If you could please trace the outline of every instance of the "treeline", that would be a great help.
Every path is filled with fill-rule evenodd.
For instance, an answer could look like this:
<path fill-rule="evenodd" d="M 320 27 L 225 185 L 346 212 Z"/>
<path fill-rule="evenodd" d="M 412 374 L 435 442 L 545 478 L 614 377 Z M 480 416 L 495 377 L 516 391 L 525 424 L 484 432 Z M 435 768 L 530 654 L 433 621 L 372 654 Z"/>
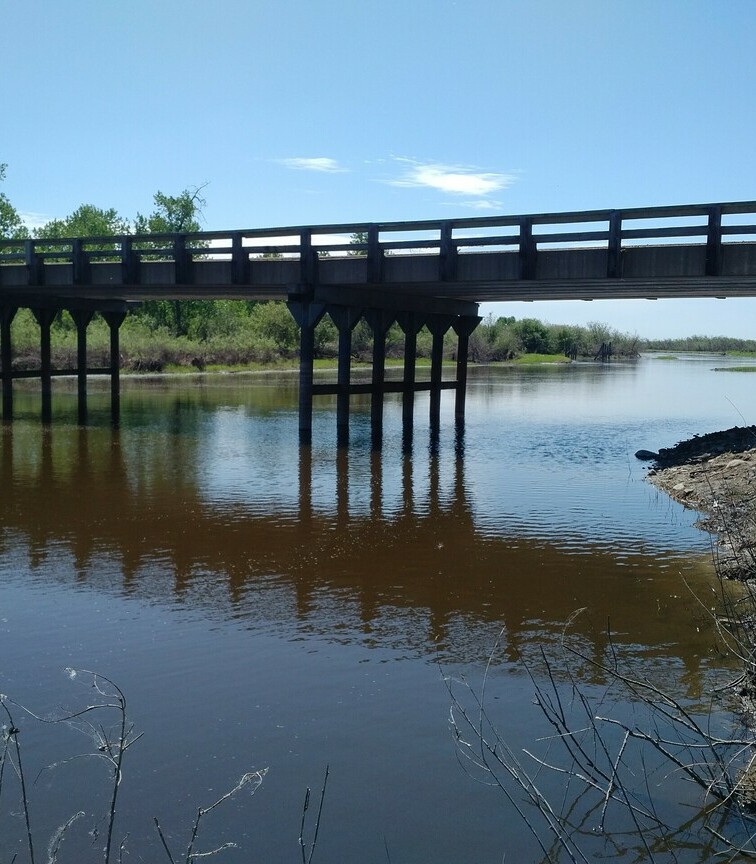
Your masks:
<path fill-rule="evenodd" d="M 663 339 L 645 340 L 643 349 L 648 350 L 673 352 L 744 353 L 756 353 L 756 340 L 719 336 L 701 336 L 695 335 L 690 337 L 675 339 Z"/>
<path fill-rule="evenodd" d="M 602 323 L 593 322 L 584 327 L 546 324 L 537 319 L 529 318 L 517 320 L 513 317 L 497 317 L 489 316 L 473 333 L 470 339 L 471 359 L 475 362 L 487 362 L 509 360 L 525 354 L 561 355 L 575 359 L 579 357 L 595 357 L 603 353 L 626 357 L 637 357 L 641 348 L 639 336 L 620 332 Z"/>
<path fill-rule="evenodd" d="M 299 330 L 284 303 L 218 300 L 146 301 L 128 316 L 121 329 L 122 367 L 129 370 L 158 371 L 171 367 L 246 366 L 291 361 L 299 354 Z M 721 337 L 693 337 L 689 339 L 644 341 L 595 321 L 584 327 L 546 324 L 534 318 L 495 317 L 490 314 L 470 336 L 470 360 L 481 363 L 510 360 L 526 354 L 589 358 L 611 356 L 636 357 L 641 350 L 690 351 L 756 351 L 756 341 L 728 339 Z M 6 195 L 0 191 L 0 238 L 14 240 L 95 237 L 129 234 L 200 232 L 200 219 L 205 203 L 200 186 L 173 195 L 155 192 L 151 212 L 127 218 L 113 209 L 83 204 L 67 217 L 54 219 L 34 230 L 28 227 Z M 13 323 L 14 366 L 34 368 L 38 362 L 39 330 L 30 310 L 19 310 Z M 76 364 L 76 334 L 74 324 L 67 313 L 59 315 L 52 328 L 54 363 L 62 369 Z M 110 336 L 104 321 L 95 318 L 88 330 L 91 363 L 106 363 Z M 338 331 L 327 315 L 316 329 L 316 357 L 332 358 L 338 355 Z M 369 361 L 372 353 L 372 332 L 363 320 L 353 330 L 352 348 L 355 359 Z M 401 357 L 405 338 L 397 324 L 387 332 L 387 357 Z M 430 357 L 432 336 L 425 328 L 418 334 L 417 347 L 419 357 Z M 445 339 L 445 356 L 454 358 L 456 338 L 451 330 Z M 5 178 L 6 165 L 0 163 L 0 182 Z M 353 243 L 363 242 L 366 237 L 354 234 Z"/>
<path fill-rule="evenodd" d="M 299 331 L 284 303 L 218 300 L 164 301 L 145 302 L 126 319 L 121 331 L 122 365 L 128 369 L 157 371 L 173 365 L 201 368 L 271 363 L 293 359 L 299 351 Z M 200 231 L 201 214 L 206 203 L 200 186 L 172 196 L 159 191 L 154 195 L 151 213 L 128 218 L 112 209 L 84 203 L 66 218 L 53 219 L 36 230 L 29 229 L 12 203 L 0 191 L 0 238 L 22 240 L 28 237 L 44 239 Z M 474 332 L 470 340 L 471 359 L 475 362 L 505 361 L 526 353 L 592 356 L 608 345 L 614 354 L 630 356 L 637 354 L 639 340 L 597 323 L 584 328 L 547 325 L 535 319 L 494 318 L 490 315 Z M 14 320 L 12 337 L 18 366 L 35 364 L 39 338 L 37 324 L 28 310 L 21 310 Z M 63 312 L 54 323 L 52 336 L 55 363 L 63 367 L 74 364 L 77 337 L 72 319 Z M 316 328 L 316 355 L 322 358 L 338 356 L 338 331 L 327 316 Z M 369 360 L 372 352 L 372 332 L 363 320 L 353 330 L 352 349 L 356 360 Z M 89 327 L 89 347 L 95 363 L 100 352 L 105 359 L 109 345 L 107 327 L 96 318 Z M 405 338 L 397 324 L 387 334 L 387 356 L 400 357 Z M 417 347 L 419 356 L 431 356 L 432 335 L 425 329 L 418 334 Z M 457 341 L 451 331 L 445 342 L 445 355 L 453 357 Z M 0 165 L 0 180 L 4 179 L 6 165 Z M 366 239 L 356 234 L 352 239 L 356 244 Z"/>
<path fill-rule="evenodd" d="M 176 367 L 193 367 L 200 370 L 215 367 L 244 367 L 284 364 L 297 358 L 299 349 L 299 329 L 284 302 L 208 301 L 205 316 L 194 312 L 188 319 L 189 333 L 178 335 L 143 314 L 130 314 L 121 328 L 121 365 L 125 370 L 157 372 Z M 613 356 L 637 357 L 639 344 L 637 337 L 621 334 L 605 325 L 594 323 L 585 328 L 548 325 L 534 319 L 494 318 L 489 315 L 470 336 L 470 361 L 478 363 L 512 360 L 526 354 L 590 358 L 598 356 L 602 346 L 609 346 Z M 39 363 L 39 328 L 30 311 L 21 309 L 13 322 L 14 367 L 37 368 Z M 76 363 L 76 331 L 72 320 L 64 312 L 53 326 L 53 362 L 60 368 L 73 368 Z M 94 365 L 106 365 L 109 348 L 109 333 L 105 322 L 95 317 L 88 330 L 90 362 Z M 326 315 L 315 330 L 315 350 L 317 358 L 336 358 L 338 354 L 338 330 Z M 365 321 L 360 321 L 353 331 L 352 354 L 355 361 L 370 362 L 372 354 L 372 332 Z M 404 334 L 395 323 L 389 330 L 386 339 L 386 353 L 389 358 L 403 357 Z M 417 336 L 417 355 L 422 358 L 430 358 L 433 337 L 424 327 Z M 444 356 L 450 360 L 456 357 L 457 339 L 450 330 L 444 341 Z"/>
<path fill-rule="evenodd" d="M 152 211 L 148 214 L 138 213 L 132 218 L 125 217 L 114 208 L 104 208 L 90 204 L 83 204 L 65 218 L 56 218 L 35 229 L 29 228 L 18 211 L 4 193 L 0 191 L 0 239 L 21 240 L 29 238 L 52 240 L 59 238 L 100 237 L 135 234 L 193 233 L 201 230 L 199 219 L 206 203 L 202 196 L 203 186 L 184 190 L 177 195 L 168 195 L 158 190 L 153 197 Z M 143 303 L 135 312 L 136 317 L 148 328 L 165 330 L 171 337 L 206 338 L 224 309 L 216 307 L 215 301 L 181 301 L 160 300 Z M 54 326 L 54 331 L 64 331 L 73 324 L 66 324 L 67 316 L 62 315 Z M 7 166 L 0 163 L 0 181 L 4 180 Z"/>

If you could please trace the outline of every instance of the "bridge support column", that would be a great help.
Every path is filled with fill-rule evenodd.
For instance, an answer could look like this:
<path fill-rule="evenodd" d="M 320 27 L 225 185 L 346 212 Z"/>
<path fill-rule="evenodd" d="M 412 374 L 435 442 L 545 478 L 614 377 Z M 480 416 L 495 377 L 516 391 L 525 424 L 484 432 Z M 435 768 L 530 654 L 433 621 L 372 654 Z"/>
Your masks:
<path fill-rule="evenodd" d="M 458 426 L 464 423 L 466 395 L 469 342 L 469 336 L 482 320 L 480 316 L 460 317 L 452 325 L 458 337 L 456 377 L 455 410 L 455 421 Z"/>
<path fill-rule="evenodd" d="M 325 305 L 295 300 L 289 300 L 287 305 L 300 328 L 299 408 L 299 444 L 310 445 L 312 440 L 313 365 L 314 361 L 314 329 L 325 313 Z"/>
<path fill-rule="evenodd" d="M 385 343 L 388 330 L 395 320 L 394 313 L 384 310 L 368 310 L 364 315 L 373 333 L 372 375 L 371 388 L 371 426 L 372 448 L 377 451 L 382 445 L 383 421 L 383 407 L 385 388 Z"/>
<path fill-rule="evenodd" d="M 340 447 L 348 445 L 349 439 L 349 423 L 351 368 L 352 332 L 362 315 L 362 311 L 354 308 L 337 306 L 339 307 L 328 307 L 328 313 L 339 331 L 337 394 L 337 443 Z"/>
<path fill-rule="evenodd" d="M 337 450 L 336 459 L 336 510 L 337 522 L 341 530 L 345 532 L 349 519 L 349 463 L 348 450 L 342 447 Z"/>
<path fill-rule="evenodd" d="M 402 426 L 403 448 L 404 452 L 411 451 L 413 435 L 415 386 L 416 378 L 417 336 L 424 323 L 418 314 L 410 312 L 397 313 L 397 321 L 405 334 L 404 347 L 402 412 Z"/>
<path fill-rule="evenodd" d="M 77 332 L 77 391 L 78 421 L 80 425 L 85 425 L 87 421 L 87 328 L 93 317 L 93 312 L 76 309 L 69 312 L 75 324 Z"/>
<path fill-rule="evenodd" d="M 431 315 L 428 320 L 427 325 L 433 337 L 431 355 L 430 419 L 431 429 L 437 430 L 440 423 L 440 406 L 444 336 L 451 326 L 453 320 L 450 316 L 440 315 Z"/>
<path fill-rule="evenodd" d="M 40 327 L 41 387 L 41 416 L 43 424 L 49 424 L 52 420 L 52 382 L 51 341 L 51 325 L 59 310 L 54 308 L 39 308 L 31 310 Z"/>
<path fill-rule="evenodd" d="M 12 347 L 11 338 L 11 324 L 18 308 L 12 307 L 0 307 L 0 363 L 2 367 L 2 405 L 3 423 L 12 421 L 13 407 Z"/>
<path fill-rule="evenodd" d="M 110 333 L 110 368 L 111 390 L 111 419 L 114 426 L 118 426 L 120 421 L 120 348 L 119 331 L 125 317 L 125 312 L 110 312 L 103 312 L 103 316 L 108 324 Z"/>

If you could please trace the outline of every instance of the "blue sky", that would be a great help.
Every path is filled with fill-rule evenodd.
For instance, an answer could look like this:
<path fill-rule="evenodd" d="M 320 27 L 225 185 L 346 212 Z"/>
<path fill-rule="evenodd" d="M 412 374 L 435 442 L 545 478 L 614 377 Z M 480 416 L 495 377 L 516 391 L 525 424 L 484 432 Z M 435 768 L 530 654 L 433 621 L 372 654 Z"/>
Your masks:
<path fill-rule="evenodd" d="M 0 161 L 9 164 L 3 190 L 31 224 L 66 215 L 84 202 L 114 208 L 128 218 L 151 209 L 153 192 L 174 193 L 206 183 L 204 228 L 218 229 L 543 212 L 755 199 L 756 2 L 752 0 L 377 0 L 131 0 L 126 4 L 109 0 L 1 0 Z M 555 323 L 599 321 L 642 336 L 725 334 L 756 338 L 756 300 L 698 301 L 613 301 L 512 304 L 495 308 L 495 313 L 538 317 Z"/>

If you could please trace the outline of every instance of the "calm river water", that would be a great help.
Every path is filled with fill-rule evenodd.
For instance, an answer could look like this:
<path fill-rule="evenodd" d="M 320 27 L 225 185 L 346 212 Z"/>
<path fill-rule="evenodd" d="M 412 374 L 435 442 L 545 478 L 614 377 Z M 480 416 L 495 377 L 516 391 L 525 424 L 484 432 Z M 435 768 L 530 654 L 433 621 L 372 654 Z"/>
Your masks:
<path fill-rule="evenodd" d="M 94 392 L 89 427 L 77 427 L 75 392 L 58 381 L 53 427 L 41 428 L 37 394 L 19 390 L 14 423 L 0 431 L 0 690 L 46 717 L 94 698 L 82 674 L 73 680 L 66 667 L 94 670 L 114 679 L 127 695 L 129 716 L 143 736 L 126 754 L 118 837 L 128 831 L 129 861 L 158 861 L 163 854 L 151 820 L 157 815 L 169 840 L 184 849 L 197 805 L 209 805 L 250 769 L 270 768 L 254 798 L 245 792 L 208 817 L 199 846 L 234 840 L 241 846 L 218 860 L 268 863 L 301 860 L 298 841 L 305 789 L 319 791 L 327 764 L 330 771 L 315 862 L 487 862 L 539 860 L 537 848 L 500 790 L 480 783 L 461 767 L 450 727 L 446 675 L 480 687 L 487 660 L 501 632 L 501 644 L 490 669 L 486 702 L 503 738 L 518 752 L 550 733 L 535 705 L 526 663 L 540 676 L 540 651 L 558 652 L 565 622 L 577 608 L 587 607 L 569 631 L 589 657 L 605 657 L 608 620 L 618 654 L 683 698 L 695 701 L 722 666 L 710 628 L 684 580 L 702 597 L 710 591 L 709 537 L 692 527 L 696 517 L 651 488 L 634 451 L 668 446 L 694 434 L 753 422 L 755 375 L 714 371 L 726 358 L 643 359 L 638 362 L 530 368 L 478 368 L 471 370 L 465 436 L 454 434 L 452 394 L 443 396 L 440 437 L 429 440 L 426 398 L 418 397 L 412 452 L 402 453 L 400 400 L 388 398 L 382 453 L 370 452 L 369 401 L 355 400 L 350 451 L 335 449 L 335 401 L 316 402 L 312 450 L 297 448 L 296 376 L 267 374 L 124 381 L 121 429 L 109 427 L 106 394 Z M 77 760 L 42 773 L 29 793 L 40 837 L 78 809 L 97 814 L 108 806 L 104 767 Z M 74 728 L 35 724 L 17 710 L 28 774 L 92 746 Z M 8 860 L 24 832 L 8 779 L 0 801 L 0 860 Z M 92 861 L 103 840 L 89 837 L 90 816 L 73 826 L 59 857 Z M 597 694 L 605 684 L 599 671 L 585 666 L 585 688 Z"/>

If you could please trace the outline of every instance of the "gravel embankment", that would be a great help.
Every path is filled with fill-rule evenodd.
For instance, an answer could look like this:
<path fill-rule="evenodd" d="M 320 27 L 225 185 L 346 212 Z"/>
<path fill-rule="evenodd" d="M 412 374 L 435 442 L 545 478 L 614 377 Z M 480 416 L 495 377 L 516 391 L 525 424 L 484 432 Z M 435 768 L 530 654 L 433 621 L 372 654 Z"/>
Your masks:
<path fill-rule="evenodd" d="M 647 475 L 650 482 L 687 507 L 702 513 L 699 527 L 718 535 L 717 564 L 721 575 L 742 580 L 756 578 L 756 426 L 740 427 L 695 437 L 658 453 L 639 451 L 643 458 L 652 458 L 654 464 Z"/>

